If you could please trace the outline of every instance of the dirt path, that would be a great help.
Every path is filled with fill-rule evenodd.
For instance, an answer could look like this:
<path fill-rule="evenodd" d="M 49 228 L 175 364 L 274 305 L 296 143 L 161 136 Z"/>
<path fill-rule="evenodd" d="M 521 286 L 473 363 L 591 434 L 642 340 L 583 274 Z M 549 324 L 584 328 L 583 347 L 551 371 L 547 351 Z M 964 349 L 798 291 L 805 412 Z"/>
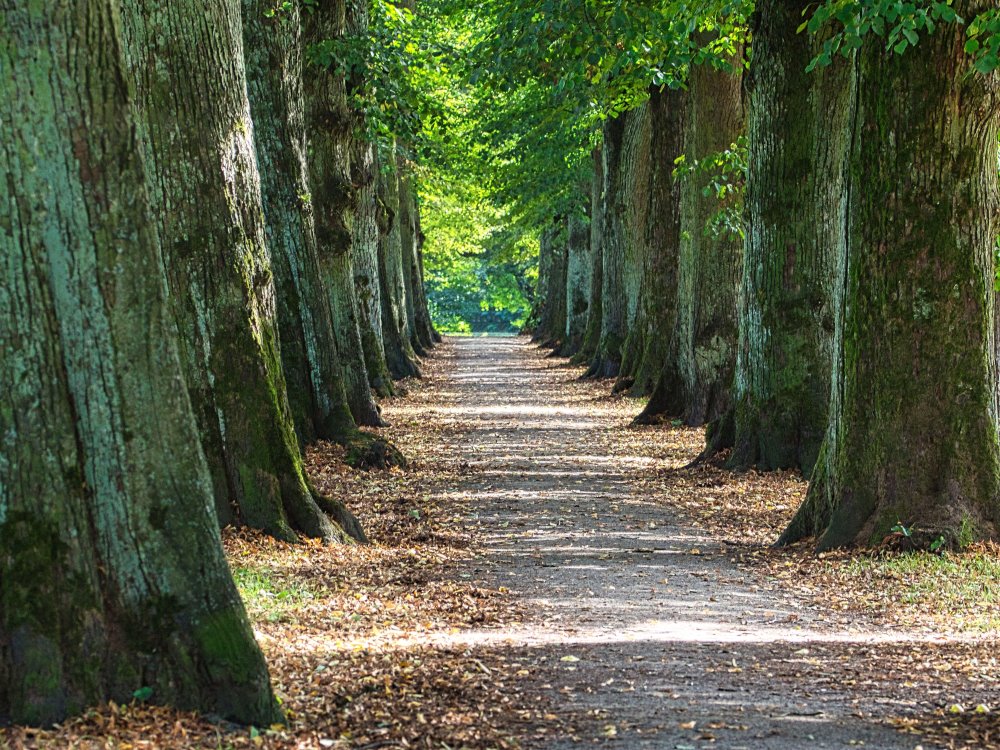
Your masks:
<path fill-rule="evenodd" d="M 430 418 L 465 422 L 462 442 L 454 447 L 466 469 L 459 491 L 471 495 L 472 522 L 482 525 L 487 550 L 467 574 L 486 585 L 509 587 L 531 612 L 522 625 L 454 636 L 469 643 L 531 650 L 538 669 L 527 688 L 551 699 L 556 715 L 572 717 L 573 732 L 554 730 L 541 744 L 552 749 L 600 739 L 615 747 L 699 748 L 914 747 L 916 742 L 875 719 L 881 714 L 918 709 L 918 696 L 870 681 L 871 666 L 860 662 L 911 640 L 910 634 L 851 629 L 849 622 L 836 622 L 789 593 L 758 585 L 735 565 L 725 541 L 683 523 L 649 491 L 648 477 L 690 459 L 690 449 L 677 451 L 653 431 L 637 451 L 634 433 L 627 449 L 618 444 L 636 404 L 598 397 L 596 388 L 573 382 L 576 372 L 549 359 L 522 339 L 470 338 L 455 340 L 456 365 Z"/>

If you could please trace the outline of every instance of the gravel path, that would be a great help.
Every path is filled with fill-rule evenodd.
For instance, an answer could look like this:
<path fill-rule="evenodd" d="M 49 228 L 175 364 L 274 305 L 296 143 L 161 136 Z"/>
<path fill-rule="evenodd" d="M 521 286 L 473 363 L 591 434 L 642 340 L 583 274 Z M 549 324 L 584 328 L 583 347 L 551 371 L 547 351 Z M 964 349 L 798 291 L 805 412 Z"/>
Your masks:
<path fill-rule="evenodd" d="M 528 689 L 549 698 L 558 716 L 571 716 L 574 731 L 552 731 L 537 743 L 551 749 L 598 742 L 620 748 L 915 748 L 916 742 L 876 718 L 915 706 L 914 697 L 870 680 L 871 664 L 860 663 L 880 646 L 907 640 L 905 635 L 867 631 L 832 621 L 787 591 L 758 585 L 734 564 L 724 541 L 679 522 L 643 481 L 666 461 L 655 442 L 618 444 L 636 404 L 597 396 L 594 387 L 573 381 L 577 373 L 517 338 L 466 338 L 453 340 L 458 358 L 437 417 L 466 422 L 462 444 L 454 446 L 468 464 L 467 478 L 457 490 L 470 495 L 486 539 L 485 553 L 467 573 L 487 585 L 508 587 L 525 603 L 530 614 L 520 626 L 455 635 L 471 645 L 508 645 L 514 650 L 531 653 L 539 667 Z"/>

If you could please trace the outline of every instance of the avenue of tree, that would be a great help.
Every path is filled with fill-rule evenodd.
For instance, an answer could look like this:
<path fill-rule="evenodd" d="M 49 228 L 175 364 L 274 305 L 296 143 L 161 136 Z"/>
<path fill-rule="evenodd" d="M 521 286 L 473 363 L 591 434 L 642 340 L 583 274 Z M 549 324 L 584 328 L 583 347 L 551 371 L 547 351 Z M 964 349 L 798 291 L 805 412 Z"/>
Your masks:
<path fill-rule="evenodd" d="M 107 699 L 126 702 L 134 696 L 260 726 L 283 720 L 264 662 L 222 552 L 220 526 L 248 526 L 285 541 L 364 542 L 365 533 L 342 500 L 318 493 L 304 472 L 303 449 L 318 439 L 340 443 L 354 467 L 404 465 L 398 448 L 362 428 L 383 425 L 378 399 L 393 395 L 440 338 L 435 327 L 530 328 L 536 338 L 627 393 L 649 399 L 637 422 L 673 419 L 707 427 L 705 460 L 727 450 L 731 469 L 799 468 L 812 479 L 808 497 L 781 542 L 816 537 L 819 547 L 865 545 L 904 525 L 914 544 L 938 548 L 996 536 L 1000 515 L 997 270 L 1000 13 L 991 0 L 642 0 L 145 0 L 1 0 L 0 21 L 0 721 L 48 725 Z"/>
<path fill-rule="evenodd" d="M 368 0 L 276 4 L 267 0 L 56 0 L 45 3 L 4 2 L 0 16 L 0 176 L 0 540 L 0 720 L 47 724 L 109 698 L 124 702 L 142 690 L 155 700 L 265 727 L 282 716 L 221 548 L 219 525 L 247 525 L 284 540 L 365 541 L 364 531 L 340 500 L 316 493 L 303 471 L 302 447 L 318 439 L 340 442 L 355 467 L 403 464 L 398 449 L 359 428 L 383 423 L 375 396 L 393 393 L 393 379 L 419 375 L 418 357 L 436 343 L 423 290 L 421 233 L 412 157 L 400 135 L 367 121 L 374 88 L 355 49 L 371 49 Z"/>
<path fill-rule="evenodd" d="M 780 542 L 816 536 L 820 547 L 876 544 L 895 530 L 915 546 L 939 549 L 996 537 L 1000 520 L 1000 470 L 997 289 L 999 76 L 996 71 L 1000 21 L 995 3 L 979 0 L 935 2 L 765 0 L 705 4 L 541 1 L 517 6 L 497 3 L 493 33 L 483 36 L 484 68 L 497 85 L 562 92 L 562 106 L 596 114 L 590 134 L 569 157 L 519 169 L 523 210 L 539 234 L 539 280 L 532 322 L 535 339 L 589 366 L 589 376 L 614 378 L 614 390 L 649 398 L 636 423 L 673 419 L 708 428 L 703 461 L 725 451 L 731 469 L 800 469 L 810 480 L 809 496 Z M 515 146 L 551 137 L 552 120 L 508 136 Z M 552 189 L 528 191 L 527 186 L 545 184 L 532 170 L 548 175 Z"/>

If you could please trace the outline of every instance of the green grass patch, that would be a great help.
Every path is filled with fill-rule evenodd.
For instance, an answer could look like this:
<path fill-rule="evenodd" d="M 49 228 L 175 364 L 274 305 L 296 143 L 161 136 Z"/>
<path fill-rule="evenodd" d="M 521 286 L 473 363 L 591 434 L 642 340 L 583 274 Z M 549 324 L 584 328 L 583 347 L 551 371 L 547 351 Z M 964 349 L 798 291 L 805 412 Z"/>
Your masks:
<path fill-rule="evenodd" d="M 237 567 L 232 571 L 235 582 L 252 621 L 287 622 L 291 620 L 296 612 L 317 598 L 319 592 L 314 591 L 300 582 L 284 580 L 266 567 Z"/>
<path fill-rule="evenodd" d="M 934 554 L 927 552 L 884 554 L 855 558 L 845 563 L 843 570 L 847 576 L 863 579 L 872 586 L 865 598 L 891 609 L 895 607 L 905 611 L 895 612 L 913 624 L 939 624 L 962 630 L 982 631 L 1000 629 L 1000 558 L 993 552 L 972 551 L 963 553 Z"/>

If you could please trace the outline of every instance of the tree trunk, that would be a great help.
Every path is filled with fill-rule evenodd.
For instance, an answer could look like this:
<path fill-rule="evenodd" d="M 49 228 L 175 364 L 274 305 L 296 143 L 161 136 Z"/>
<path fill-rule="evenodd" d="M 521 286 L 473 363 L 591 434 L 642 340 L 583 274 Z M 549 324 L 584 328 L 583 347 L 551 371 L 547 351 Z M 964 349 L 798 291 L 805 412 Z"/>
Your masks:
<path fill-rule="evenodd" d="M 544 226 L 541 231 L 539 237 L 538 272 L 533 305 L 528 324 L 532 334 L 531 341 L 537 343 L 547 339 L 551 317 L 550 302 L 549 298 L 553 257 L 554 229 L 550 226 Z"/>
<path fill-rule="evenodd" d="M 280 357 L 271 259 L 264 236 L 263 212 L 243 58 L 241 10 L 238 0 L 227 0 L 207 5 L 190 0 L 126 0 L 122 3 L 125 47 L 143 119 L 150 195 L 163 246 L 170 298 L 180 334 L 182 362 L 203 445 L 213 477 L 220 522 L 240 522 L 286 540 L 297 540 L 297 532 L 325 539 L 345 539 L 344 532 L 320 508 L 307 483 L 288 404 Z M 362 536 L 355 520 L 341 507 L 337 518 L 355 535 Z"/>
<path fill-rule="evenodd" d="M 381 281 L 382 317 L 382 327 L 387 365 L 392 376 L 398 379 L 421 376 L 415 353 L 411 345 L 407 324 L 404 274 L 402 262 L 402 243 L 399 206 L 399 177 L 395 164 L 392 171 L 382 175 L 380 182 L 380 197 L 384 213 L 383 224 L 378 243 L 379 277 Z"/>
<path fill-rule="evenodd" d="M 687 424 L 697 426 L 721 416 L 730 406 L 738 336 L 737 325 L 737 291 L 741 275 L 742 241 L 732 234 L 714 235 L 706 231 L 707 222 L 723 207 L 714 194 L 703 195 L 713 175 L 697 171 L 683 178 L 681 188 L 681 237 L 679 254 L 677 305 L 673 347 L 649 402 L 637 421 L 648 421 L 660 414 L 682 417 Z M 692 165 L 729 148 L 737 139 L 742 129 L 741 77 L 738 72 L 728 72 L 705 65 L 694 65 L 690 71 L 687 119 L 684 138 L 686 163 Z M 733 61 L 737 69 L 742 55 Z"/>
<path fill-rule="evenodd" d="M 686 113 L 687 92 L 653 87 L 648 104 L 651 136 L 649 149 L 651 166 L 648 181 L 648 208 L 641 226 L 635 228 L 644 234 L 641 282 L 636 319 L 630 329 L 622 375 L 615 390 L 630 389 L 631 396 L 646 396 L 652 392 L 667 360 L 671 333 L 675 327 L 678 259 L 680 238 L 680 185 L 673 175 L 675 161 L 683 152 L 683 132 Z"/>
<path fill-rule="evenodd" d="M 176 331 L 166 298 L 161 250 L 150 209 L 119 34 L 117 4 L 109 0 L 51 0 L 45 3 L 7 3 L 0 55 L 0 122 L 4 122 L 0 153 L 0 307 L 0 625 L 0 720 L 48 725 L 105 700 L 130 701 L 134 691 L 150 687 L 153 701 L 265 726 L 280 719 L 264 663 L 223 555 L 212 504 L 212 490 L 178 356 Z"/>
<path fill-rule="evenodd" d="M 363 138 L 354 137 L 352 141 L 350 173 L 354 192 L 354 210 L 351 252 L 354 266 L 354 278 L 358 309 L 358 319 L 361 342 L 370 386 L 380 398 L 393 395 L 392 379 L 387 366 L 382 330 L 382 306 L 378 258 L 380 198 L 378 194 L 380 165 L 374 145 Z M 368 0 L 352 0 L 347 7 L 346 24 L 347 34 L 361 39 L 367 36 L 369 27 Z M 348 82 L 348 94 L 366 85 L 360 76 L 353 76 Z M 359 126 L 363 123 L 364 114 L 360 112 L 355 115 Z"/>
<path fill-rule="evenodd" d="M 567 227 L 566 272 L 566 323 L 564 339 L 559 352 L 561 356 L 572 356 L 580 349 L 586 329 L 590 304 L 592 262 L 590 250 L 590 232 L 586 214 L 582 211 L 571 213 L 568 218 Z"/>
<path fill-rule="evenodd" d="M 372 144 L 359 140 L 354 143 L 351 169 L 353 185 L 356 192 L 352 251 L 355 262 L 355 286 L 358 302 L 360 331 L 370 386 L 382 397 L 393 395 L 392 379 L 386 361 L 382 314 L 383 306 L 379 270 L 379 248 L 380 238 L 379 215 L 382 211 L 378 194 L 379 178 L 379 167 Z"/>
<path fill-rule="evenodd" d="M 965 33 L 961 25 L 943 24 L 914 50 L 900 56 L 886 51 L 882 39 L 867 40 L 858 54 L 857 102 L 851 153 L 844 314 L 836 334 L 839 381 L 835 381 L 829 428 L 806 502 L 781 541 L 821 532 L 819 547 L 877 543 L 898 523 L 913 530 L 910 543 L 925 547 L 940 537 L 957 546 L 995 534 L 1000 512 L 1000 447 L 998 443 L 997 328 L 995 280 L 998 221 L 997 149 L 999 76 L 970 74 L 971 61 L 964 53 Z M 966 0 L 955 4 L 957 14 L 970 19 L 993 3 Z"/>
<path fill-rule="evenodd" d="M 416 294 L 415 299 L 415 317 L 418 335 L 421 341 L 426 348 L 442 341 L 441 335 L 435 330 L 431 319 L 427 297 L 426 290 L 422 250 L 425 238 L 421 228 L 418 192 L 411 183 L 413 231 L 414 273 Z"/>
<path fill-rule="evenodd" d="M 282 18 L 267 18 L 264 12 L 274 7 L 270 0 L 243 0 L 243 31 L 248 90 L 261 183 L 266 235 L 275 279 L 281 358 L 291 410 L 300 442 L 310 442 L 317 438 L 346 442 L 358 432 L 347 403 L 334 336 L 329 301 L 320 277 L 307 166 L 302 81 L 303 66 L 298 5 L 290 7 Z"/>
<path fill-rule="evenodd" d="M 405 310 L 411 346 L 418 357 L 426 356 L 434 345 L 429 329 L 421 330 L 421 322 L 418 312 L 422 281 L 418 264 L 417 245 L 416 207 L 411 175 L 407 174 L 405 161 L 400 154 L 398 161 L 400 171 L 399 180 L 399 208 L 402 263 L 406 302 Z"/>
<path fill-rule="evenodd" d="M 567 263 L 568 241 L 567 220 L 560 216 L 555 222 L 551 235 L 549 279 L 545 305 L 546 317 L 541 345 L 547 347 L 558 349 L 565 335 L 567 315 L 566 305 L 567 283 Z"/>
<path fill-rule="evenodd" d="M 353 214 L 355 196 L 351 180 L 350 158 L 354 117 L 348 106 L 344 78 L 331 70 L 312 63 L 305 68 L 304 83 L 310 176 L 317 242 L 322 276 L 329 296 L 337 348 L 340 355 L 348 403 L 356 424 L 375 426 L 384 425 L 371 391 L 361 337 L 352 258 Z M 307 48 L 325 41 L 339 39 L 345 34 L 345 0 L 327 0 L 316 5 L 302 16 L 303 40 Z"/>
<path fill-rule="evenodd" d="M 748 78 L 748 176 L 745 201 L 748 220 L 740 309 L 740 334 L 732 414 L 736 431 L 716 430 L 719 440 L 707 453 L 725 447 L 723 440 L 730 437 L 736 446 L 727 465 L 737 469 L 800 468 L 807 477 L 814 466 L 827 424 L 834 322 L 837 306 L 834 279 L 844 252 L 846 211 L 846 162 L 851 122 L 853 65 L 838 58 L 834 65 L 807 74 L 806 67 L 817 50 L 813 39 L 796 31 L 808 4 L 805 0 L 769 0 L 758 4 L 754 20 L 754 53 Z"/>
<path fill-rule="evenodd" d="M 616 377 L 620 369 L 622 348 L 627 334 L 627 304 L 624 275 L 626 239 L 624 225 L 626 206 L 621 204 L 625 194 L 621 188 L 622 174 L 622 156 L 626 123 L 631 114 L 627 112 L 605 121 L 602 154 L 603 188 L 601 234 L 602 287 L 601 296 L 601 323 L 600 340 L 586 376 L 600 378 Z"/>
<path fill-rule="evenodd" d="M 590 281 L 589 307 L 586 327 L 579 352 L 574 356 L 572 361 L 577 364 L 590 363 L 594 357 L 600 343 L 603 312 L 602 294 L 603 284 L 603 253 L 602 249 L 603 225 L 603 163 L 602 150 L 599 146 L 592 152 L 593 170 L 591 181 L 590 225 L 590 262 L 591 266 Z"/>

